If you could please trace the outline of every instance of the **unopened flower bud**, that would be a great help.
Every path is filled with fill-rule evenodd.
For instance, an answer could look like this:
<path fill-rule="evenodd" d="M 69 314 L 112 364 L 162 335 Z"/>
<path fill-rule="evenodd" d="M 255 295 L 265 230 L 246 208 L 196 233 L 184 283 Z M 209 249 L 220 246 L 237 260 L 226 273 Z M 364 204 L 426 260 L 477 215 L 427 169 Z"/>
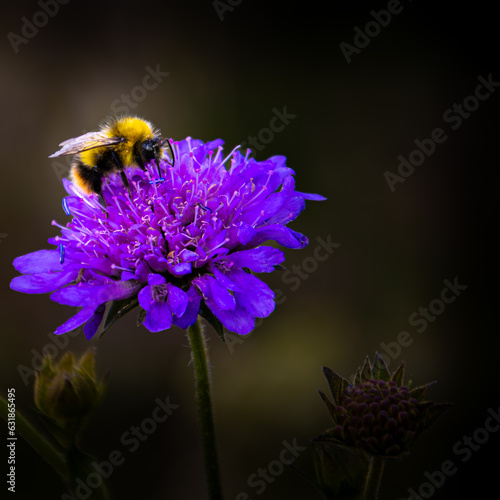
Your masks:
<path fill-rule="evenodd" d="M 57 364 L 53 365 L 52 360 L 49 356 L 45 356 L 41 370 L 36 375 L 34 394 L 35 403 L 49 429 L 63 447 L 68 447 L 74 444 L 90 413 L 96 406 L 104 390 L 104 382 L 96 380 L 94 365 L 94 350 L 89 350 L 76 362 L 71 352 L 67 352 Z"/>

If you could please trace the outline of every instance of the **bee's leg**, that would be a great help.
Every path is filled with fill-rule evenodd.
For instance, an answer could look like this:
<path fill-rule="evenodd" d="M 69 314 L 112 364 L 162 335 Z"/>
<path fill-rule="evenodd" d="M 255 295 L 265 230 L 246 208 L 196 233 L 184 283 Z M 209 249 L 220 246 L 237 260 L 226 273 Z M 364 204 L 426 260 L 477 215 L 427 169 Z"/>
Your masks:
<path fill-rule="evenodd" d="M 112 157 L 118 170 L 119 170 L 122 181 L 124 185 L 127 189 L 129 196 L 130 199 L 132 199 L 129 182 L 124 171 L 124 167 L 117 154 L 113 151 L 112 153 Z"/>
<path fill-rule="evenodd" d="M 102 194 L 102 172 L 97 166 L 92 169 L 91 173 L 90 180 L 92 186 L 92 190 L 98 195 L 99 203 L 104 207 L 102 211 L 106 212 L 105 208 L 107 207 L 106 203 Z"/>
<path fill-rule="evenodd" d="M 155 161 L 158 171 L 158 176 L 159 180 L 163 180 L 160 167 L 159 161 L 155 159 Z"/>
<path fill-rule="evenodd" d="M 168 145 L 172 159 L 171 167 L 174 168 L 175 162 L 175 157 L 171 143 L 169 139 L 166 139 L 166 141 Z"/>
<path fill-rule="evenodd" d="M 81 268 L 79 271 L 78 275 L 76 279 L 76 282 L 77 284 L 80 283 L 83 278 L 84 272 L 85 272 L 85 268 Z"/>
<path fill-rule="evenodd" d="M 106 210 L 105 210 L 107 206 L 104 198 L 102 194 L 103 193 L 99 193 L 98 198 L 99 202 L 102 206 L 103 207 L 103 211 L 106 212 Z"/>
<path fill-rule="evenodd" d="M 129 182 L 124 171 L 125 170 L 120 170 L 120 175 L 123 183 L 127 189 L 129 196 L 130 199 L 132 199 Z"/>
<path fill-rule="evenodd" d="M 135 159 L 137 164 L 141 169 L 141 170 L 145 171 L 146 169 L 144 162 L 139 154 L 137 154 Z"/>

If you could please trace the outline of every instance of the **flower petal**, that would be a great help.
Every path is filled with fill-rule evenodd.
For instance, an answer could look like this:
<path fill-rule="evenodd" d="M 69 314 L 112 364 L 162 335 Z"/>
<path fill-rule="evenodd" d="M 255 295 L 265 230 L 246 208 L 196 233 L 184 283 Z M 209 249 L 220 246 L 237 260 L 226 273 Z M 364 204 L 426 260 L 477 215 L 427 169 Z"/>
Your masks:
<path fill-rule="evenodd" d="M 66 287 L 51 294 L 51 299 L 54 301 L 64 305 L 68 305 L 77 307 L 94 305 L 94 308 L 108 301 L 117 300 L 128 298 L 138 293 L 138 291 L 144 286 L 136 281 L 127 281 L 125 282 L 118 281 L 99 286 L 84 284 Z"/>
<path fill-rule="evenodd" d="M 187 290 L 187 294 L 189 298 L 188 304 L 184 313 L 181 317 L 173 316 L 173 323 L 177 326 L 183 329 L 186 329 L 190 326 L 195 323 L 198 317 L 200 305 L 202 297 L 198 291 L 193 285 Z"/>
<path fill-rule="evenodd" d="M 274 271 L 276 266 L 283 262 L 285 259 L 283 252 L 280 250 L 272 247 L 262 246 L 257 248 L 235 252 L 220 259 L 221 264 L 230 263 L 229 267 L 248 268 L 255 272 L 270 272 Z"/>
<path fill-rule="evenodd" d="M 204 301 L 218 320 L 229 330 L 238 334 L 244 335 L 250 333 L 253 329 L 255 325 L 255 318 L 244 309 L 237 305 L 235 309 L 231 311 L 224 311 L 217 307 L 213 300 L 209 299 Z"/>
<path fill-rule="evenodd" d="M 166 330 L 170 328 L 172 323 L 172 313 L 170 308 L 167 302 L 154 302 L 151 306 L 150 310 L 146 314 L 143 324 L 149 331 L 154 333 Z"/>
<path fill-rule="evenodd" d="M 278 223 L 279 224 L 286 224 L 295 219 L 305 208 L 305 203 L 304 199 L 300 196 L 290 196 L 282 206 L 276 211 L 274 215 L 267 220 L 268 224 Z"/>
<path fill-rule="evenodd" d="M 17 271 L 23 274 L 48 273 L 62 270 L 59 250 L 42 250 L 18 257 L 12 262 Z"/>
<path fill-rule="evenodd" d="M 218 308 L 222 310 L 231 311 L 235 309 L 236 305 L 236 301 L 232 294 L 214 278 L 210 276 L 205 276 L 204 278 L 208 284 L 210 295 L 214 301 Z"/>
<path fill-rule="evenodd" d="M 198 260 L 199 256 L 195 252 L 185 249 L 180 252 L 178 257 L 181 262 L 192 262 Z"/>
<path fill-rule="evenodd" d="M 191 263 L 186 262 L 184 263 L 179 263 L 174 265 L 168 264 L 167 268 L 170 273 L 171 274 L 175 276 L 180 277 L 191 273 L 192 269 Z"/>
<path fill-rule="evenodd" d="M 158 273 L 166 271 L 168 266 L 167 264 L 167 260 L 163 257 L 159 257 L 156 255 L 152 255 L 150 254 L 145 256 L 144 258 L 148 264 L 153 271 Z"/>
<path fill-rule="evenodd" d="M 147 279 L 148 281 L 148 285 L 152 286 L 157 285 L 162 285 L 166 283 L 166 279 L 162 275 L 156 274 L 150 273 L 152 274 L 149 274 Z"/>
<path fill-rule="evenodd" d="M 102 321 L 105 310 L 106 309 L 105 304 L 101 304 L 95 311 L 91 318 L 84 324 L 83 330 L 85 337 L 89 340 L 94 336 L 98 329 Z"/>
<path fill-rule="evenodd" d="M 90 319 L 93 315 L 96 309 L 94 306 L 88 306 L 83 308 L 75 315 L 54 331 L 54 334 L 58 335 L 64 333 L 74 330 L 83 324 Z"/>
<path fill-rule="evenodd" d="M 187 307 L 189 302 L 189 298 L 188 294 L 179 288 L 175 286 L 168 282 L 167 286 L 168 292 L 168 296 L 167 300 L 172 312 L 175 316 L 179 317 L 183 315 Z"/>
<path fill-rule="evenodd" d="M 107 258 L 90 258 L 89 261 L 89 266 L 95 270 L 100 272 L 108 276 L 119 276 L 122 270 L 115 269 L 112 262 Z"/>
<path fill-rule="evenodd" d="M 211 269 L 214 275 L 214 276 L 220 284 L 224 287 L 229 290 L 235 291 L 236 290 L 241 291 L 238 286 L 215 266 L 212 266 Z"/>
<path fill-rule="evenodd" d="M 232 310 L 222 309 L 218 304 L 212 295 L 208 280 L 209 276 L 198 278 L 192 281 L 200 290 L 202 293 L 204 298 L 204 302 L 214 315 L 228 330 L 241 334 L 249 333 L 254 327 L 255 323 L 255 318 L 250 315 L 245 309 L 237 304 Z M 212 281 L 216 281 L 213 277 Z"/>
<path fill-rule="evenodd" d="M 269 316 L 273 311 L 275 307 L 274 299 L 275 295 L 273 291 L 268 286 L 255 276 L 240 270 L 236 270 L 228 273 L 231 280 L 235 281 L 241 290 L 241 292 L 235 291 L 234 295 L 238 303 L 242 307 L 253 316 L 263 318 Z"/>
<path fill-rule="evenodd" d="M 78 275 L 78 271 L 75 270 L 66 272 L 40 273 L 29 275 L 25 275 L 13 278 L 10 284 L 10 288 L 16 291 L 27 293 L 46 293 L 53 292 L 75 280 Z"/>
<path fill-rule="evenodd" d="M 304 198 L 304 199 L 316 201 L 323 201 L 327 200 L 327 198 L 321 195 L 315 194 L 307 193 L 295 192 L 298 194 Z"/>
<path fill-rule="evenodd" d="M 271 224 L 273 225 L 264 226 L 260 228 L 257 228 L 257 234 L 247 246 L 256 246 L 264 242 L 272 240 L 288 248 L 298 249 L 307 246 L 309 242 L 305 236 L 286 227 L 278 224 Z"/>
<path fill-rule="evenodd" d="M 139 295 L 138 293 L 138 298 L 140 306 L 146 311 L 150 310 L 151 306 L 154 302 L 154 300 L 152 296 L 152 287 L 149 285 L 140 290 Z"/>
<path fill-rule="evenodd" d="M 138 280 L 144 282 L 147 280 L 149 274 L 150 274 L 151 270 L 148 265 L 144 262 L 140 262 L 137 266 L 136 270 L 135 271 L 135 276 L 136 274 Z"/>
<path fill-rule="evenodd" d="M 137 278 L 137 276 L 133 273 L 129 271 L 123 271 L 120 276 L 121 281 L 136 280 Z"/>
<path fill-rule="evenodd" d="M 239 226 L 238 228 L 237 237 L 238 241 L 243 245 L 247 244 L 255 235 L 255 229 L 250 225 L 242 221 Z"/>

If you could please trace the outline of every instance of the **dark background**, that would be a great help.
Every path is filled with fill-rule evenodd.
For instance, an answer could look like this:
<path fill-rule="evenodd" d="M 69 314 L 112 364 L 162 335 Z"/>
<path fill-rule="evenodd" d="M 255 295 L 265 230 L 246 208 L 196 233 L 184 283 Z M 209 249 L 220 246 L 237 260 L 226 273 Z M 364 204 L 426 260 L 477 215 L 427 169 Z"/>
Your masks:
<path fill-rule="evenodd" d="M 343 42 L 353 44 L 355 29 L 373 20 L 369 11 L 387 9 L 386 1 L 358 2 L 352 8 L 329 3 L 243 1 L 219 16 L 212 2 L 103 2 L 74 0 L 62 6 L 16 54 L 7 34 L 21 34 L 24 15 L 29 21 L 42 8 L 33 1 L 3 4 L 0 26 L 2 175 L 0 236 L 2 345 L 0 363 L 3 395 L 8 387 L 16 387 L 17 409 L 33 419 L 32 376 L 25 385 L 18 367 L 32 367 L 37 353 L 54 344 L 50 333 L 75 312 L 42 296 L 27 296 L 8 289 L 14 275 L 13 258 L 48 246 L 47 239 L 57 233 L 50 221 L 64 223 L 62 178 L 68 171 L 63 162 L 47 158 L 63 140 L 97 128 L 97 124 L 120 104 L 122 93 L 137 96 L 129 111 L 150 120 L 171 138 L 224 139 L 227 151 L 269 126 L 275 108 L 297 116 L 255 156 L 260 160 L 276 154 L 288 156 L 287 165 L 295 170 L 298 190 L 325 194 L 327 202 L 313 202 L 291 227 L 308 235 L 312 244 L 302 251 L 285 250 L 289 270 L 314 255 L 318 237 L 341 244 L 327 260 L 317 263 L 295 291 L 277 274 L 263 278 L 286 299 L 244 342 L 223 344 L 209 331 L 215 412 L 225 497 L 234 500 L 242 490 L 254 498 L 319 499 L 314 488 L 288 469 L 260 494 L 246 483 L 249 476 L 278 458 L 285 440 L 303 445 L 330 426 L 328 414 L 316 391 L 328 388 L 320 369 L 325 364 L 348 378 L 362 361 L 407 331 L 414 341 L 391 360 L 391 370 L 404 360 L 415 384 L 439 380 L 428 396 L 436 401 L 453 401 L 454 407 L 416 443 L 409 459 L 388 464 L 381 498 L 402 498 L 450 459 L 458 468 L 432 498 L 480 498 L 497 485 L 499 435 L 492 433 L 465 463 L 453 450 L 456 443 L 485 425 L 488 409 L 499 410 L 496 250 L 499 90 L 490 96 L 455 131 L 443 119 L 444 112 L 474 93 L 480 75 L 498 81 L 498 20 L 488 2 L 442 3 L 402 0 L 403 10 L 348 63 L 338 45 Z M 85 341 L 83 333 L 69 338 L 68 347 L 77 353 L 96 345 L 98 374 L 111 373 L 105 399 L 87 427 L 84 449 L 104 461 L 114 449 L 122 452 L 126 460 L 108 480 L 112 498 L 205 498 L 201 454 L 193 395 L 193 378 L 185 333 L 176 329 L 155 335 L 135 326 L 135 315 L 129 315 L 100 340 Z M 65 489 L 56 475 L 22 441 L 17 441 L 17 498 L 59 498 Z M 448 138 L 392 193 L 383 172 L 396 172 L 399 154 L 405 157 L 438 126 Z M 167 398 L 181 406 L 132 454 L 121 441 L 122 434 L 151 415 L 157 398 Z M 445 278 L 468 288 L 421 332 L 407 320 L 411 314 L 440 296 Z M 148 67 L 170 73 L 153 90 L 140 91 Z M 311 451 L 301 453 L 296 466 L 311 471 Z"/>

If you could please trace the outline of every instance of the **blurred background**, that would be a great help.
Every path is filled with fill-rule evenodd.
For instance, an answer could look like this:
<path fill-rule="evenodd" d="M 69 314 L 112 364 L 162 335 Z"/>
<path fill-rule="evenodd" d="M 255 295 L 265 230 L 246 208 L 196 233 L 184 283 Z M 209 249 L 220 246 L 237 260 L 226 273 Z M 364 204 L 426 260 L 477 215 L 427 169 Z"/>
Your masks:
<path fill-rule="evenodd" d="M 385 354 L 393 371 L 403 360 L 415 384 L 439 380 L 428 396 L 435 401 L 453 401 L 454 407 L 417 442 L 409 459 L 390 464 L 384 477 L 382 498 L 405 498 L 449 459 L 458 470 L 431 494 L 434 499 L 481 497 L 497 484 L 499 435 L 474 433 L 500 405 L 498 384 L 497 267 L 494 263 L 497 195 L 499 91 L 492 85 L 483 101 L 471 99 L 481 78 L 499 81 L 497 19 L 488 3 L 388 2 L 396 12 L 377 23 L 372 11 L 387 10 L 388 1 L 355 2 L 351 7 L 323 2 L 206 1 L 144 2 L 17 2 L 3 5 L 0 26 L 2 176 L 0 229 L 2 346 L 0 354 L 1 391 L 16 388 L 17 409 L 33 419 L 33 370 L 43 349 L 58 353 L 68 348 L 79 354 L 91 345 L 97 348 L 97 373 L 111 372 L 106 396 L 85 433 L 84 450 L 104 461 L 116 449 L 126 458 L 108 480 L 112 498 L 205 498 L 201 452 L 193 393 L 193 375 L 184 331 L 174 329 L 155 335 L 135 326 L 135 313 L 122 320 L 103 337 L 87 342 L 82 334 L 67 336 L 67 348 L 58 348 L 51 332 L 75 312 L 42 296 L 22 294 L 9 290 L 13 258 L 48 246 L 47 239 L 57 234 L 52 219 L 64 224 L 62 178 L 68 174 L 69 158 L 48 159 L 61 141 L 94 129 L 111 113 L 132 113 L 148 119 L 175 141 L 189 136 L 205 140 L 223 138 L 227 152 L 237 145 L 254 141 L 256 159 L 283 154 L 296 173 L 297 190 L 324 194 L 328 201 L 312 203 L 290 227 L 307 235 L 311 244 L 302 251 L 286 250 L 286 267 L 294 273 L 292 281 L 279 273 L 263 278 L 281 297 L 275 312 L 243 340 L 231 335 L 224 345 L 211 329 L 208 333 L 220 460 L 226 498 L 276 498 L 319 499 L 314 488 L 288 468 L 262 491 L 246 481 L 279 457 L 285 441 L 303 446 L 330 426 L 329 415 L 316 390 L 328 390 L 320 367 L 328 366 L 348 378 L 367 355 Z M 29 447 L 17 441 L 17 498 L 60 498 L 65 486 Z M 121 436 L 153 414 L 156 398 L 168 398 L 180 407 L 132 453 Z M 418 163 L 411 175 L 397 179 L 400 154 L 405 160 L 438 127 L 447 138 Z M 465 286 L 452 304 L 440 302 L 445 279 Z M 453 451 L 465 436 L 473 436 L 469 461 Z M 311 473 L 312 454 L 309 449 L 300 453 L 295 465 Z M 335 243 L 324 261 L 313 258 L 320 241 Z M 394 344 L 402 331 L 412 340 L 406 347 Z M 272 117 L 284 115 L 282 127 Z"/>

